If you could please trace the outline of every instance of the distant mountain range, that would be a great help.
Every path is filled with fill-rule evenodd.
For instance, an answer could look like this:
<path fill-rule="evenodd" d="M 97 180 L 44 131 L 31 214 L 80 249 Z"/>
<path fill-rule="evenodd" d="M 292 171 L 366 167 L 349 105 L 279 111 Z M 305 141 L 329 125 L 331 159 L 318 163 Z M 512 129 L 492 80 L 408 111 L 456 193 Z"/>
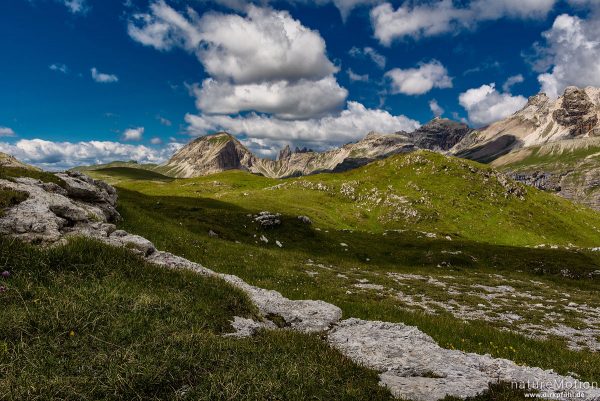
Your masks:
<path fill-rule="evenodd" d="M 280 152 L 277 160 L 259 158 L 231 135 L 223 132 L 198 138 L 180 150 L 166 163 L 158 168 L 161 173 L 177 177 L 190 177 L 210 174 L 231 169 L 239 169 L 275 178 L 304 175 L 327 171 L 334 172 L 348 170 L 391 155 L 421 149 L 433 150 L 493 165 L 518 180 L 545 190 L 552 191 L 600 210 L 600 89 L 591 87 L 584 88 L 568 87 L 562 96 L 554 101 L 542 93 L 531 97 L 524 108 L 505 119 L 478 130 L 473 129 L 465 124 L 438 117 L 412 133 L 400 132 L 384 134 L 371 132 L 363 139 L 326 152 L 298 149 L 292 151 L 288 146 Z"/>
<path fill-rule="evenodd" d="M 281 151 L 277 160 L 265 159 L 256 156 L 234 137 L 228 133 L 222 132 L 198 138 L 181 149 L 166 163 L 159 168 L 162 173 L 177 177 L 189 177 L 205 175 L 232 169 L 239 169 L 274 178 L 281 178 L 325 172 L 345 171 L 394 154 L 409 152 L 419 148 L 432 150 L 447 151 L 473 131 L 465 124 L 445 119 L 436 118 L 412 133 L 400 132 L 390 134 L 370 133 L 363 139 L 357 142 L 347 144 L 339 148 L 323 152 L 317 152 L 305 149 L 297 149 L 293 151 L 288 146 Z"/>
<path fill-rule="evenodd" d="M 553 191 L 566 198 L 575 200 L 600 211 L 600 88 L 589 87 L 585 88 L 568 87 L 562 96 L 555 100 L 550 99 L 544 94 L 539 94 L 530 98 L 526 106 L 514 114 L 483 129 L 471 132 L 451 149 L 451 153 L 457 156 L 491 164 L 518 180 L 545 190 Z"/>
<path fill-rule="evenodd" d="M 507 118 L 480 129 L 473 129 L 463 123 L 440 118 L 436 118 L 413 132 L 380 133 L 370 132 L 364 139 L 324 152 L 316 152 L 310 149 L 291 149 L 288 145 L 280 151 L 277 160 L 261 158 L 255 155 L 233 136 L 225 132 L 221 132 L 197 138 L 182 148 L 163 165 L 143 165 L 132 162 L 115 162 L 99 166 L 83 166 L 75 169 L 80 171 L 93 170 L 105 167 L 131 167 L 158 172 L 171 177 L 184 178 L 206 175 L 228 170 L 237 169 L 274 178 L 282 178 L 326 172 L 346 171 L 392 155 L 426 149 L 490 164 L 514 179 L 600 210 L 600 88 L 589 87 L 585 88 L 568 87 L 562 96 L 554 100 L 542 94 L 531 97 L 525 107 Z M 0 154 L 0 166 L 28 167 L 10 155 Z"/>

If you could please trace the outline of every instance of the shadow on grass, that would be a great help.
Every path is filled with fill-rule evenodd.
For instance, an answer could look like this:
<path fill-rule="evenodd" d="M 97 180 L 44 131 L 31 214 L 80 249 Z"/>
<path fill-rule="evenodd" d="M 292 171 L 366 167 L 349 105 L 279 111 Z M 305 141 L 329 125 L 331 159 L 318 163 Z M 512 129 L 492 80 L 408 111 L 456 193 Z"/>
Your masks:
<path fill-rule="evenodd" d="M 196 198 L 172 196 L 151 196 L 119 187 L 119 202 L 126 226 L 154 241 L 159 240 L 163 234 L 154 230 L 143 232 L 143 220 L 155 222 L 160 220 L 163 225 L 177 225 L 204 240 L 208 239 L 208 232 L 213 231 L 219 235 L 218 240 L 271 248 L 281 253 L 301 251 L 334 263 L 340 260 L 348 262 L 363 262 L 367 260 L 389 271 L 394 271 L 398 265 L 423 268 L 458 270 L 480 268 L 495 272 L 502 271 L 523 271 L 538 275 L 547 275 L 567 282 L 581 279 L 595 285 L 598 281 L 592 273 L 600 268 L 600 256 L 574 249 L 540 249 L 473 242 L 464 240 L 454 235 L 452 241 L 445 238 L 446 234 L 438 234 L 436 238 L 430 238 L 426 234 L 415 231 L 390 231 L 384 235 L 360 231 L 336 230 L 319 230 L 310 225 L 303 223 L 296 216 L 282 215 L 280 227 L 262 229 L 251 217 L 260 210 L 248 210 L 232 204 L 209 198 Z M 270 241 L 266 244 L 260 240 L 261 235 Z M 275 240 L 283 243 L 282 249 L 277 247 Z M 132 225 L 130 219 L 139 221 Z"/>

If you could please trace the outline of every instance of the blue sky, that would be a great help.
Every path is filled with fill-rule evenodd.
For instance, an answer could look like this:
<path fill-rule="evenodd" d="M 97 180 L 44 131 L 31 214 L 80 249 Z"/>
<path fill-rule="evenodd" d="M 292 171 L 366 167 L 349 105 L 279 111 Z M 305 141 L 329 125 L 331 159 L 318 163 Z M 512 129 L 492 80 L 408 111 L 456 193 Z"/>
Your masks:
<path fill-rule="evenodd" d="M 13 0 L 0 2 L 0 150 L 46 168 L 63 168 L 78 164 L 104 162 L 116 159 L 136 159 L 142 162 L 160 162 L 193 137 L 224 129 L 233 133 L 257 153 L 269 157 L 286 144 L 324 149 L 362 138 L 368 131 L 412 130 L 438 115 L 482 126 L 502 118 L 524 106 L 526 98 L 542 90 L 555 98 L 569 85 L 600 85 L 598 0 L 464 0 L 460 1 L 300 0 L 250 2 L 238 0 Z"/>

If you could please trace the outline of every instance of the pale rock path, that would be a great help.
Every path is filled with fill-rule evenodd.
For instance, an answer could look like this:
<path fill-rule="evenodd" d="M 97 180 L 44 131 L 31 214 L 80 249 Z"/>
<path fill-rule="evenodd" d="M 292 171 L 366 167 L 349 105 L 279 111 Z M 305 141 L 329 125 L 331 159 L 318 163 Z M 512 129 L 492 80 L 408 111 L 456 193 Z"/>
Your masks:
<path fill-rule="evenodd" d="M 545 383 L 547 391 L 559 391 L 584 385 L 575 379 L 537 368 L 519 366 L 508 360 L 442 348 L 429 336 L 414 327 L 402 324 L 352 319 L 341 320 L 342 312 L 337 306 L 318 300 L 290 300 L 276 291 L 259 288 L 245 282 L 237 276 L 220 274 L 181 257 L 158 250 L 145 238 L 119 230 L 111 223 L 120 218 L 116 210 L 116 191 L 108 185 L 78 173 L 60 173 L 59 177 L 67 184 L 63 187 L 28 178 L 19 178 L 14 181 L 0 180 L 0 187 L 26 192 L 29 198 L 6 211 L 0 219 L 0 234 L 15 236 L 25 241 L 49 245 L 64 243 L 68 236 L 79 235 L 95 238 L 110 245 L 126 247 L 152 263 L 169 268 L 190 270 L 203 275 L 219 277 L 245 292 L 256 306 L 263 318 L 260 322 L 237 316 L 231 324 L 236 331 L 232 336 L 248 336 L 260 329 L 282 327 L 303 332 L 324 332 L 329 344 L 354 361 L 380 372 L 380 383 L 389 388 L 395 396 L 417 401 L 435 401 L 450 395 L 462 398 L 475 395 L 487 389 L 489 383 L 499 381 Z M 592 400 L 600 397 L 600 389 L 585 391 L 585 397 L 577 400 Z"/>

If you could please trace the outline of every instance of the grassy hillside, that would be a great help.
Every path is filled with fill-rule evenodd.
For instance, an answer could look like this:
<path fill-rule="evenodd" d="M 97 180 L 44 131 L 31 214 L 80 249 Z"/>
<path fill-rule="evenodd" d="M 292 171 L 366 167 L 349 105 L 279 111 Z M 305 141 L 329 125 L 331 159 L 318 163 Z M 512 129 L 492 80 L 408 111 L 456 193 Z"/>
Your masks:
<path fill-rule="evenodd" d="M 135 169 L 148 170 L 152 171 L 158 167 L 158 165 L 149 163 L 146 164 L 142 163 L 138 163 L 135 161 L 115 161 L 107 163 L 95 165 L 85 166 L 78 166 L 71 169 L 77 171 L 84 172 L 89 171 L 93 171 L 106 168 L 118 167 L 135 168 Z"/>
<path fill-rule="evenodd" d="M 573 244 L 583 246 L 600 246 L 600 214 L 573 204 L 559 197 L 501 179 L 487 166 L 430 152 L 422 151 L 412 154 L 395 156 L 346 173 L 324 174 L 285 180 L 269 179 L 238 171 L 231 171 L 203 177 L 159 183 L 131 180 L 123 185 L 128 189 L 154 196 L 200 197 L 215 200 L 252 211 L 271 210 L 292 216 L 306 214 L 321 228 L 358 230 L 379 233 L 392 229 L 402 229 L 432 232 L 442 236 L 505 245 Z M 99 170 L 92 174 L 114 183 L 130 178 L 131 174 L 118 175 Z"/>
<path fill-rule="evenodd" d="M 600 166 L 600 140 L 594 138 L 586 140 L 569 140 L 521 149 L 498 159 L 491 163 L 493 165 L 502 168 L 510 169 L 512 171 L 524 171 L 540 169 L 546 171 L 567 171 L 581 164 L 593 166 Z"/>
<path fill-rule="evenodd" d="M 104 167 L 96 170 L 95 169 L 95 173 L 120 179 L 146 180 L 169 181 L 174 179 L 157 172 L 150 170 L 136 168 L 130 167 Z"/>
<path fill-rule="evenodd" d="M 121 227 L 151 239 L 161 249 L 171 251 L 222 272 L 237 274 L 254 285 L 277 290 L 294 299 L 321 299 L 342 307 L 344 316 L 403 322 L 417 326 L 432 336 L 443 346 L 508 358 L 524 364 L 553 368 L 562 373 L 575 372 L 588 379 L 600 377 L 600 355 L 566 348 L 569 338 L 551 335 L 543 339 L 526 337 L 520 326 L 537 325 L 546 335 L 555 321 L 546 318 L 546 313 L 553 311 L 566 326 L 582 328 L 584 315 L 562 308 L 570 301 L 595 307 L 600 283 L 589 275 L 600 268 L 600 254 L 583 250 L 522 247 L 540 243 L 572 243 L 589 246 L 598 243 L 598 214 L 551 195 L 520 186 L 522 197 L 507 193 L 513 186 L 498 181 L 488 167 L 424 151 L 411 155 L 396 156 L 343 174 L 325 174 L 286 180 L 274 180 L 239 172 L 228 172 L 206 177 L 159 182 L 119 178 L 119 208 L 124 218 Z M 500 309 L 489 310 L 490 301 L 482 298 L 480 286 L 497 287 L 507 283 L 545 308 L 534 307 L 531 300 L 519 296 L 504 298 Z M 252 216 L 262 210 L 282 213 L 282 226 L 265 230 L 253 222 Z M 464 318 L 441 306 L 455 303 L 473 312 L 474 317 Z M 520 315 L 517 322 L 499 319 L 506 312 Z M 310 216 L 314 223 L 308 226 L 297 219 L 298 214 Z M 218 233 L 218 238 L 208 236 L 209 230 Z M 375 287 L 360 287 L 366 283 Z"/>
<path fill-rule="evenodd" d="M 244 294 L 220 280 L 182 271 L 173 271 L 148 264 L 124 250 L 113 248 L 91 241 L 77 240 L 65 246 L 44 250 L 0 237 L 0 265 L 11 272 L 9 278 L 0 278 L 0 283 L 6 290 L 0 293 L 0 400 L 40 400 L 45 399 L 84 400 L 164 399 L 213 400 L 321 399 L 360 400 L 390 400 L 389 392 L 378 386 L 376 373 L 359 367 L 328 347 L 316 336 L 285 332 L 264 332 L 252 338 L 238 339 L 223 337 L 230 329 L 230 320 L 235 316 L 254 316 L 253 308 Z"/>

